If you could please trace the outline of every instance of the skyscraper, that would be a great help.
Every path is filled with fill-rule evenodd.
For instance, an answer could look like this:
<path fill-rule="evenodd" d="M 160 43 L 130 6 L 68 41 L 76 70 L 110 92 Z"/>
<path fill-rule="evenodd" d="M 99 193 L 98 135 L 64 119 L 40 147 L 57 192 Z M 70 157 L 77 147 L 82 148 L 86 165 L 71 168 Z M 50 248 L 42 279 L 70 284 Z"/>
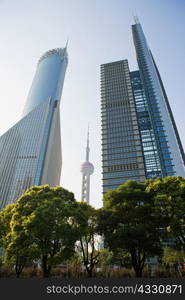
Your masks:
<path fill-rule="evenodd" d="M 137 180 L 141 182 L 148 178 L 152 178 L 176 175 L 185 177 L 185 157 L 183 149 L 166 93 L 157 67 L 150 50 L 138 19 L 136 18 L 135 23 L 132 27 L 133 36 L 136 52 L 139 70 L 130 72 L 127 60 L 118 61 L 101 65 L 101 94 L 102 116 L 102 151 L 103 173 L 103 193 L 108 190 L 117 188 L 120 184 L 129 179 Z"/>
<path fill-rule="evenodd" d="M 82 179 L 82 186 L 81 197 L 81 201 L 89 203 L 90 199 L 90 175 L 92 175 L 94 171 L 94 167 L 92 163 L 89 162 L 89 154 L 90 150 L 89 145 L 89 129 L 88 127 L 87 141 L 86 154 L 86 158 L 85 162 L 81 165 Z"/>
<path fill-rule="evenodd" d="M 61 165 L 61 146 L 60 123 L 60 110 L 59 106 L 68 59 L 66 48 L 57 48 L 46 52 L 40 59 L 38 63 L 37 68 L 25 106 L 22 119 L 4 134 L 0 138 L 0 209 L 6 205 L 13 202 L 28 188 L 33 185 L 49 184 L 52 186 L 58 185 L 60 181 Z"/>

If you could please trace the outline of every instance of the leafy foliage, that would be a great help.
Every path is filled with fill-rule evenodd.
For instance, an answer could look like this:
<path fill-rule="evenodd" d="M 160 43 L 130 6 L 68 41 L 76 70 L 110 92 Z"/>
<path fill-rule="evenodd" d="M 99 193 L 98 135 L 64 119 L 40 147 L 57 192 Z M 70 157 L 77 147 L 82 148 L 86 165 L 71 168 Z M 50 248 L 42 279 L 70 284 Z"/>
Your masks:
<path fill-rule="evenodd" d="M 76 210 L 75 217 L 79 233 L 79 242 L 77 242 L 76 246 L 78 251 L 82 254 L 83 258 L 83 262 L 88 275 L 88 277 L 92 277 L 93 270 L 96 264 L 97 265 L 99 261 L 99 252 L 97 248 L 98 243 L 97 228 L 97 211 L 92 207 L 86 203 L 82 202 L 78 204 L 78 209 Z"/>
<path fill-rule="evenodd" d="M 169 177 L 162 178 L 164 179 L 159 178 L 155 180 L 151 180 L 147 182 L 147 191 L 152 194 L 155 200 L 155 204 L 158 215 L 162 216 L 164 221 L 164 225 L 168 231 L 172 234 L 174 238 L 178 239 L 179 243 L 185 248 L 185 179 L 177 176 Z"/>
<path fill-rule="evenodd" d="M 31 188 L 13 204 L 8 205 L 0 213 L 0 245 L 3 249 L 5 256 L 5 264 L 14 265 L 17 277 L 19 277 L 24 267 L 37 263 L 41 263 L 44 277 L 50 276 L 52 267 L 65 262 L 81 267 L 82 261 L 89 277 L 92 277 L 96 265 L 103 267 L 113 264 L 123 267 L 133 267 L 137 277 L 141 277 L 145 265 L 146 259 L 155 256 L 161 256 L 162 252 L 161 242 L 165 239 L 169 241 L 169 236 L 173 238 L 172 241 L 178 241 L 178 245 L 174 244 L 176 250 L 172 251 L 165 247 L 162 261 L 174 261 L 180 254 L 184 255 L 185 245 L 185 179 L 177 176 L 147 180 L 144 184 L 134 181 L 128 181 L 115 190 L 107 192 L 104 196 L 104 208 L 97 210 L 86 203 L 76 202 L 72 193 L 60 187 L 36 186 Z M 105 249 L 101 249 L 100 244 L 103 240 Z"/>
<path fill-rule="evenodd" d="M 77 238 L 77 233 L 76 228 L 72 227 L 71 218 L 73 215 L 73 209 L 75 205 L 74 194 L 60 187 L 51 188 L 47 185 L 44 186 L 32 187 L 22 196 L 18 200 L 12 207 L 12 210 L 7 208 L 1 214 L 2 221 L 7 219 L 10 225 L 4 229 L 6 233 L 3 243 L 3 247 L 6 249 L 7 258 L 11 258 L 15 261 L 19 261 L 26 263 L 26 258 L 40 259 L 42 263 L 43 273 L 46 278 L 50 275 L 52 265 L 60 263 L 65 259 L 74 254 L 74 245 Z"/>
<path fill-rule="evenodd" d="M 116 252 L 118 248 L 131 254 L 132 265 L 136 273 L 136 277 L 141 277 L 147 256 L 150 257 L 161 253 L 161 247 L 159 235 L 159 231 L 157 229 L 157 221 L 155 214 L 153 199 L 145 189 L 145 184 L 139 183 L 135 181 L 128 181 L 123 184 L 116 190 L 107 192 L 104 197 L 104 209 L 102 209 L 99 219 L 99 229 L 105 238 L 105 242 L 113 252 Z"/>
<path fill-rule="evenodd" d="M 182 251 L 169 247 L 165 247 L 163 252 L 162 261 L 163 262 L 167 264 L 174 263 L 172 264 L 180 263 L 182 264 L 184 262 L 185 258 L 185 253 Z"/>

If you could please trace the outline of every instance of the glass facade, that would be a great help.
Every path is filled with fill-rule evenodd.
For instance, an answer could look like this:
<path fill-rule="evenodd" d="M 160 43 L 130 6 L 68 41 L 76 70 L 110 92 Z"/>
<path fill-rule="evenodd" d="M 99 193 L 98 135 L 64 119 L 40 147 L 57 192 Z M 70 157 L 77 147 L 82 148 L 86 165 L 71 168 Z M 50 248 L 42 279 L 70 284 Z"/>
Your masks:
<path fill-rule="evenodd" d="M 146 97 L 150 119 L 151 124 L 159 157 L 161 173 L 161 177 L 175 175 L 185 177 L 185 166 L 184 152 L 182 146 L 175 123 L 168 99 L 165 92 L 159 72 L 157 68 L 150 49 L 148 45 L 141 26 L 140 23 L 135 23 L 132 27 L 133 38 L 135 46 L 136 53 L 140 74 L 141 80 Z"/>
<path fill-rule="evenodd" d="M 39 61 L 38 66 L 25 107 L 24 116 L 20 121 L 0 137 L 0 210 L 9 203 L 13 203 L 26 189 L 33 185 L 49 184 L 52 186 L 58 185 L 60 181 L 61 165 L 61 148 L 60 125 L 60 112 L 59 108 L 60 100 L 67 63 L 67 56 L 66 49 L 55 49 L 47 52 Z"/>
<path fill-rule="evenodd" d="M 129 179 L 141 181 L 145 180 L 145 174 L 141 143 L 136 111 L 130 77 L 129 69 L 127 60 L 123 60 L 117 62 L 101 65 L 101 100 L 102 110 L 102 153 L 103 175 L 103 193 L 108 190 L 117 188 L 120 184 Z"/>
<path fill-rule="evenodd" d="M 160 161 L 157 144 L 155 139 L 155 135 L 152 126 L 151 118 L 147 101 L 143 87 L 143 85 L 141 80 L 139 71 L 133 71 L 135 72 L 130 72 L 131 82 L 136 106 L 137 116 L 140 134 L 142 143 L 142 147 L 144 160 L 146 174 L 146 178 L 154 178 L 162 176 Z M 159 126 L 162 122 L 158 122 Z M 170 163 L 171 161 L 169 157 Z"/>
<path fill-rule="evenodd" d="M 26 103 L 24 108 L 23 115 L 26 115 L 41 103 L 47 100 L 49 96 L 54 100 L 60 100 L 61 96 L 64 79 L 66 69 L 68 61 L 68 57 L 67 54 L 66 49 L 57 48 L 46 52 L 40 59 L 38 63 L 37 68 L 27 99 Z"/>
<path fill-rule="evenodd" d="M 102 127 L 102 156 L 103 178 L 103 193 L 110 189 L 114 189 L 127 180 L 131 179 L 139 181 L 143 181 L 148 178 L 152 178 L 176 175 L 185 177 L 185 170 L 184 166 L 185 158 L 182 146 L 168 100 L 157 68 L 145 38 L 140 24 L 136 24 L 132 26 L 134 42 L 138 61 L 139 71 L 130 72 L 127 60 L 119 61 L 101 65 L 101 97 Z"/>

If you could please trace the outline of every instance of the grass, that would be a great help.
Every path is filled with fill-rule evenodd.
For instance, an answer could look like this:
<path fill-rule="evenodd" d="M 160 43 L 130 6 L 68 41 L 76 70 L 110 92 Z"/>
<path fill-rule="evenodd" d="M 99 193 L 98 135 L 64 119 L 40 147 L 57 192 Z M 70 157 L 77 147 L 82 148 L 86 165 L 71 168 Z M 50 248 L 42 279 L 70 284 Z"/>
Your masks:
<path fill-rule="evenodd" d="M 112 268 L 105 266 L 94 271 L 93 277 L 104 278 L 135 278 L 135 272 L 131 269 L 122 268 L 118 267 L 116 268 Z M 56 267 L 52 269 L 51 276 L 53 278 L 86 278 L 87 276 L 86 271 L 79 265 L 69 265 L 65 267 Z M 150 270 L 146 267 L 143 271 L 143 278 L 148 278 L 153 277 L 158 278 L 176 278 L 185 277 L 185 270 L 178 270 L 172 267 L 168 268 L 162 265 L 159 265 L 154 272 L 152 277 Z M 41 278 L 43 277 L 41 268 L 35 267 L 25 267 L 20 277 L 23 278 L 31 278 L 36 277 Z M 1 265 L 0 268 L 0 278 L 15 278 L 16 276 L 13 266 Z"/>

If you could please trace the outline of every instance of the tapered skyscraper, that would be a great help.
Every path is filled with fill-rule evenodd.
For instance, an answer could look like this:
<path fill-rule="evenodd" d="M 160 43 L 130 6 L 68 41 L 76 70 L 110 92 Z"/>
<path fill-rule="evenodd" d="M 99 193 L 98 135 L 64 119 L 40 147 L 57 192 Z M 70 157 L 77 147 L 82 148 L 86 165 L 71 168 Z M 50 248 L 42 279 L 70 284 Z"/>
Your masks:
<path fill-rule="evenodd" d="M 39 60 L 36 71 L 23 113 L 23 118 L 15 125 L 0 137 L 0 209 L 6 205 L 13 202 L 28 188 L 34 185 L 49 184 L 52 186 L 58 185 L 60 181 L 61 165 L 61 146 L 60 123 L 60 101 L 68 59 L 66 48 L 58 48 L 46 52 Z"/>
<path fill-rule="evenodd" d="M 149 48 L 140 24 L 136 18 L 136 24 L 132 26 L 133 37 L 135 46 L 140 75 L 147 101 L 148 111 L 150 121 L 153 132 L 154 137 L 159 158 L 161 175 L 162 177 L 167 176 L 174 175 L 185 176 L 185 156 L 175 122 L 163 84 L 158 70 L 154 60 L 151 52 Z"/>
<path fill-rule="evenodd" d="M 102 150 L 103 172 L 103 192 L 116 188 L 122 183 L 129 179 L 137 180 L 141 182 L 148 178 L 162 177 L 176 175 L 185 177 L 185 158 L 183 149 L 166 93 L 158 70 L 148 45 L 140 24 L 136 18 L 136 22 L 132 27 L 133 36 L 139 68 L 139 71 L 130 72 L 127 60 L 113 62 L 101 65 L 101 93 L 102 115 Z"/>

